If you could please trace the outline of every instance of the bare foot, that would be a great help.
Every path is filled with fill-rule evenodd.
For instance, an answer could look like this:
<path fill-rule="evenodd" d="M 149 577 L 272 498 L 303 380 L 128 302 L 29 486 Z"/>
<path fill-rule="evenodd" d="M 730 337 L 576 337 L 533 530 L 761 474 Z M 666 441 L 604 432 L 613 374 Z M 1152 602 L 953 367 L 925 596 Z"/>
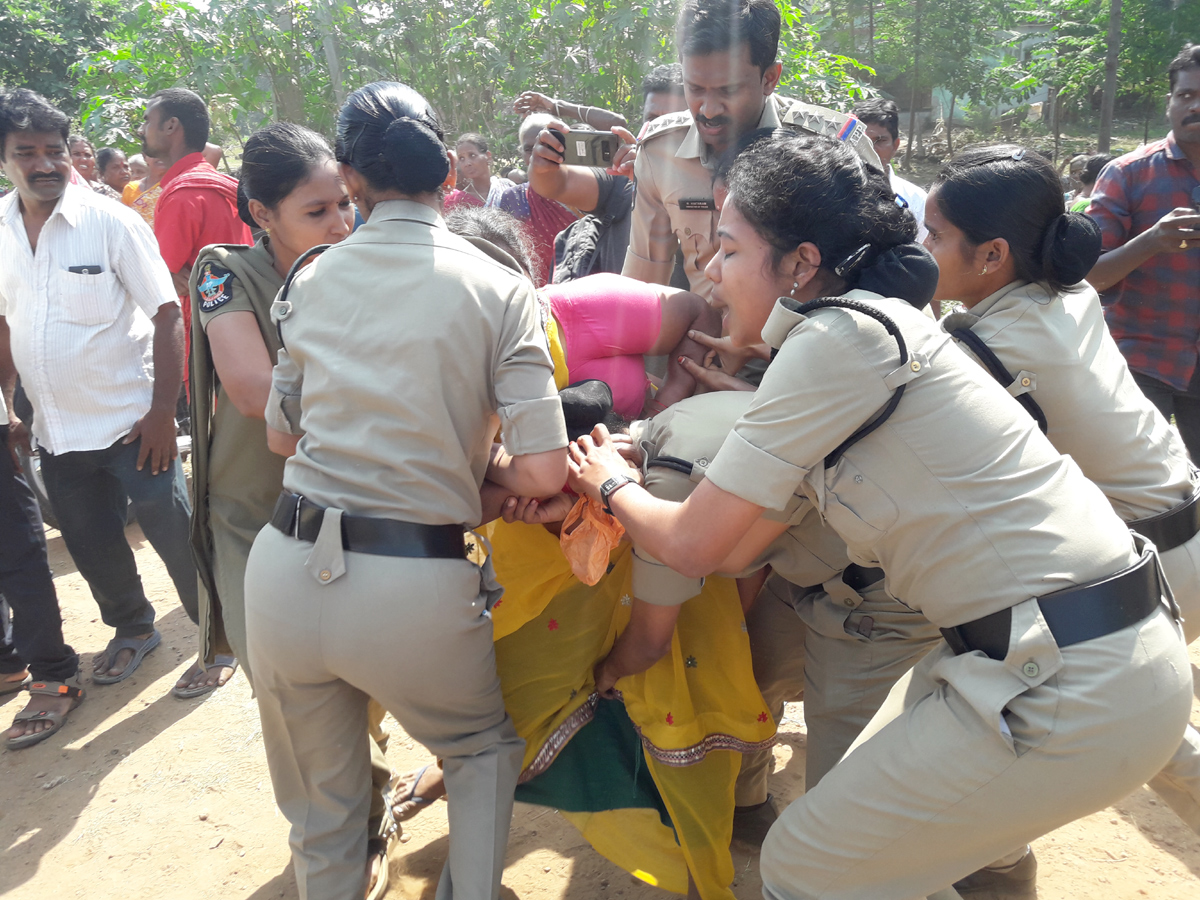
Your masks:
<path fill-rule="evenodd" d="M 404 821 L 411 818 L 435 801 L 444 797 L 446 793 L 442 768 L 435 764 L 407 773 L 397 781 L 392 797 L 393 814 L 398 822 Z"/>
<path fill-rule="evenodd" d="M 7 684 L 12 683 L 19 683 L 24 681 L 30 674 L 28 668 L 19 672 L 4 676 L 3 682 Z"/>
<path fill-rule="evenodd" d="M 178 690 L 190 691 L 202 688 L 213 689 L 224 686 L 236 671 L 236 662 L 226 665 L 224 661 L 230 657 L 221 656 L 219 662 L 209 663 L 206 672 L 202 667 L 198 659 L 178 681 L 174 687 Z"/>
<path fill-rule="evenodd" d="M 93 659 L 93 673 L 105 673 L 111 677 L 116 677 L 122 674 L 134 656 L 134 651 L 130 649 L 122 649 L 116 655 L 115 659 L 111 660 L 107 659 L 107 652 L 103 652 Z M 143 640 L 152 636 L 153 632 L 133 636 L 138 640 Z"/>
<path fill-rule="evenodd" d="M 368 858 L 367 868 L 366 889 L 364 893 L 364 897 L 369 897 L 374 889 L 386 856 L 376 853 L 372 853 Z"/>
<path fill-rule="evenodd" d="M 68 697 L 35 694 L 30 697 L 24 711 L 37 712 L 46 711 L 64 714 L 70 711 L 73 705 L 73 699 Z M 53 722 L 47 719 L 14 723 L 5 734 L 6 739 L 17 738 L 27 734 L 35 734 L 53 727 Z"/>

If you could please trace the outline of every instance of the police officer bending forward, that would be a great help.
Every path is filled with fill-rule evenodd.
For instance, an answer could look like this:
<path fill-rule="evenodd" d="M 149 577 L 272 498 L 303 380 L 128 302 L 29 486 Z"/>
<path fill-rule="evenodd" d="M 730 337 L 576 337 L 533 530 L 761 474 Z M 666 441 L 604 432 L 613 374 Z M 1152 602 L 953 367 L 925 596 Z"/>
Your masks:
<path fill-rule="evenodd" d="M 506 713 L 494 664 L 491 621 L 485 614 L 495 584 L 465 557 L 464 529 L 481 521 L 479 491 L 485 475 L 517 495 L 546 496 L 559 490 L 566 476 L 566 432 L 532 287 L 524 277 L 447 231 L 440 217 L 441 191 L 456 178 L 435 113 L 422 97 L 401 83 L 375 83 L 352 93 L 338 116 L 337 154 L 345 181 L 368 222 L 290 279 L 273 310 L 284 342 L 266 415 L 272 448 L 291 455 L 273 520 L 256 538 L 246 573 L 247 630 L 268 760 L 278 804 L 292 826 L 290 839 L 301 899 L 362 900 L 370 780 L 366 725 L 368 695 L 377 698 L 414 738 L 443 760 L 449 795 L 450 851 L 436 896 L 488 900 L 498 893 L 523 745 Z M 491 443 L 499 425 L 504 447 Z"/>
<path fill-rule="evenodd" d="M 784 510 L 797 493 L 820 510 L 858 565 L 883 567 L 887 592 L 924 614 L 947 638 L 901 680 L 843 759 L 811 791 L 784 810 L 763 844 L 761 870 L 766 898 L 907 898 L 927 895 L 1011 853 L 1019 860 L 1029 840 L 1119 799 L 1157 772 L 1177 748 L 1192 704 L 1187 657 L 1174 609 L 1165 603 L 1156 553 L 1124 526 L 1100 491 L 1041 434 L 1021 406 L 926 317 L 904 302 L 853 289 L 861 273 L 890 248 L 912 240 L 917 226 L 895 204 L 882 172 L 865 169 L 848 149 L 821 138 L 776 137 L 750 147 L 733 166 L 719 227 L 720 249 L 708 267 L 716 305 L 727 307 L 730 337 L 741 347 L 764 338 L 778 350 L 747 413 L 739 420 L 694 492 L 681 505 L 655 499 L 623 475 L 624 466 L 602 429 L 572 448 L 572 485 L 607 502 L 639 546 L 665 564 L 692 576 L 722 568 L 741 543 L 764 546 L 788 524 L 761 518 L 765 509 Z"/>

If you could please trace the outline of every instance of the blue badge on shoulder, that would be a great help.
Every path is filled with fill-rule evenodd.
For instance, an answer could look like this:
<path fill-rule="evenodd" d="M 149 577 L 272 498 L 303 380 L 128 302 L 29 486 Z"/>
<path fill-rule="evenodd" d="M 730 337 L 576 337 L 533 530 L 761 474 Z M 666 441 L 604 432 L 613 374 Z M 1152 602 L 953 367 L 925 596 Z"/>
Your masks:
<path fill-rule="evenodd" d="M 232 288 L 234 276 L 231 271 L 215 263 L 209 262 L 202 266 L 196 287 L 200 297 L 200 311 L 206 313 L 212 312 L 232 300 L 233 296 Z"/>

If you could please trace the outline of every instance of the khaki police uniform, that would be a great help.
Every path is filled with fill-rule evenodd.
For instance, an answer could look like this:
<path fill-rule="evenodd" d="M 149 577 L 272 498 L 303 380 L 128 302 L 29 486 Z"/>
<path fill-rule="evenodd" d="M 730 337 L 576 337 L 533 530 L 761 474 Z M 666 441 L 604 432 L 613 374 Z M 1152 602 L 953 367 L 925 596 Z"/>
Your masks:
<path fill-rule="evenodd" d="M 940 632 L 927 619 L 888 596 L 881 579 L 854 589 L 842 577 L 849 564 L 844 541 L 823 522 L 817 510 L 794 494 L 787 510 L 766 512 L 765 517 L 791 524 L 740 576 L 771 566 L 772 574 L 746 617 L 756 681 L 778 726 L 788 702 L 803 701 L 807 735 L 805 759 L 806 785 L 813 786 L 837 762 L 880 707 L 891 687 L 922 655 L 942 640 Z M 631 436 L 642 451 L 645 488 L 659 498 L 682 502 L 700 480 L 734 425 L 755 398 L 751 392 L 719 392 L 692 396 L 650 419 L 631 425 Z M 634 547 L 633 595 L 650 603 L 676 604 L 698 594 L 703 580 L 690 579 L 654 561 Z M 735 805 L 743 808 L 766 802 L 773 753 L 767 749 L 744 754 L 735 791 Z M 652 463 L 659 456 L 675 457 L 692 466 L 690 478 L 672 467 Z"/>
<path fill-rule="evenodd" d="M 805 318 L 780 302 L 764 329 L 764 338 L 779 351 L 751 405 L 707 470 L 714 485 L 766 508 L 784 510 L 798 493 L 812 503 L 846 542 L 853 563 L 884 568 L 886 591 L 945 629 L 1009 609 L 1012 620 L 1007 657 L 997 660 L 977 651 L 956 655 L 947 643 L 933 650 L 895 686 L 881 709 L 838 765 L 782 814 L 764 842 L 760 868 L 767 898 L 923 897 L 1016 850 L 1043 833 L 1122 798 L 1161 768 L 1175 750 L 1192 704 L 1186 649 L 1166 605 L 1126 628 L 1060 649 L 1035 598 L 1109 576 L 1134 564 L 1142 552 L 1100 491 L 1043 437 L 1020 406 L 923 314 L 902 302 L 855 290 L 848 295 L 890 316 L 905 337 L 909 358 L 902 364 L 895 341 L 873 317 L 840 309 L 822 309 Z M 826 464 L 826 457 L 888 404 L 901 384 L 906 389 L 890 418 Z"/>
<path fill-rule="evenodd" d="M 247 628 L 266 747 L 277 801 L 291 824 L 291 846 L 301 897 L 359 900 L 363 894 L 365 825 L 369 785 L 366 722 L 368 696 L 377 698 L 410 735 L 443 760 L 449 805 L 450 851 L 436 896 L 487 900 L 498 895 L 513 799 L 524 746 L 505 710 L 495 666 L 489 603 L 495 600 L 494 584 L 467 559 L 397 557 L 342 549 L 342 514 L 422 524 L 476 526 L 481 516 L 479 492 L 497 426 L 509 453 L 521 455 L 563 448 L 567 437 L 533 289 L 525 277 L 449 232 L 434 209 L 409 201 L 378 203 L 366 224 L 303 270 L 275 309 L 286 347 L 274 372 L 267 424 L 303 436 L 285 468 L 284 487 L 325 509 L 316 542 L 298 540 L 268 525 L 256 539 L 247 568 Z"/>
<path fill-rule="evenodd" d="M 1106 325 L 1098 295 L 1086 282 L 1057 294 L 1036 283 L 1013 282 L 966 311 L 945 317 L 942 328 L 949 333 L 968 328 L 998 357 L 1013 378 L 1009 393 L 1031 397 L 1046 417 L 1048 438 L 1061 453 L 1070 456 L 1107 497 L 1116 513 L 1128 524 L 1160 516 L 1188 501 L 1196 490 L 1196 477 L 1181 437 L 1141 392 Z M 1200 833 L 1200 735 L 1190 725 L 1181 746 L 1165 770 L 1149 782 L 1191 827 Z M 1186 642 L 1200 636 L 1200 532 L 1185 543 L 1161 552 L 1162 565 L 1181 612 Z"/>
<path fill-rule="evenodd" d="M 284 281 L 275 269 L 268 237 L 253 245 L 211 245 L 200 252 L 190 278 L 193 308 L 191 353 L 192 499 L 191 542 L 199 576 L 199 658 L 203 661 L 228 652 L 237 657 L 248 680 L 253 678 L 246 644 L 244 590 L 246 564 L 255 536 L 269 520 L 283 483 L 284 458 L 268 449 L 264 422 L 241 415 L 216 376 L 205 332 L 214 317 L 240 310 L 254 315 L 271 360 L 282 347 L 269 310 Z M 384 836 L 393 826 L 385 810 L 392 774 L 384 753 L 387 737 L 381 726 L 384 710 L 372 702 L 369 718 L 372 790 L 368 829 L 370 836 Z"/>
<path fill-rule="evenodd" d="M 651 283 L 668 284 L 674 269 L 677 249 L 682 249 L 685 271 L 692 291 L 711 300 L 711 283 L 703 272 L 718 247 L 716 229 L 719 216 L 713 194 L 713 171 L 719 159 L 702 140 L 689 110 L 661 116 L 648 125 L 640 140 L 635 166 L 636 195 L 631 217 L 630 244 L 621 274 Z M 770 94 L 755 128 L 789 127 L 807 133 L 823 135 L 847 142 L 863 160 L 883 170 L 862 123 L 850 115 Z"/>

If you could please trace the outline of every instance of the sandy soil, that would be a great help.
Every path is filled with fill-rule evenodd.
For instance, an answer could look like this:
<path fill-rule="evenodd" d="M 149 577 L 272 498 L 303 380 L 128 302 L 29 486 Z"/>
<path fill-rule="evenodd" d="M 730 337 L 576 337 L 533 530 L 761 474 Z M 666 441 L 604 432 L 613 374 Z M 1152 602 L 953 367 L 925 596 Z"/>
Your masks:
<path fill-rule="evenodd" d="M 0 894 L 17 900 L 125 896 L 188 900 L 269 900 L 298 897 L 286 845 L 287 828 L 273 801 L 255 705 L 243 676 L 203 700 L 178 701 L 168 691 L 195 654 L 196 636 L 157 557 L 134 525 L 128 532 L 147 591 L 159 612 L 164 641 L 127 682 L 92 688 L 61 733 L 35 748 L 0 755 Z M 1125 801 L 1054 832 L 1037 842 L 1042 898 L 1194 900 L 1200 897 L 1200 839 L 1144 787 Z M 632 878 L 595 853 L 568 823 L 550 809 L 518 805 L 512 830 L 502 896 L 508 900 L 615 897 L 631 900 L 668 896 Z M 431 898 L 447 849 L 445 804 L 441 802 L 412 821 L 392 855 L 390 899 Z M 54 531 L 50 533 L 51 557 L 69 641 L 83 654 L 86 671 L 109 637 L 90 594 Z M 801 705 L 789 708 L 775 753 L 774 792 L 789 800 L 802 793 L 805 735 Z M 395 771 L 407 771 L 428 759 L 391 719 L 389 757 Z M 733 888 L 739 900 L 761 897 L 755 855 L 735 850 L 738 875 Z M 0 701 L 0 717 L 14 715 L 23 704 L 17 695 Z M 1192 660 L 1200 697 L 1200 647 L 1193 647 Z M 1200 701 L 1196 703 L 1192 721 L 1200 725 Z"/>

